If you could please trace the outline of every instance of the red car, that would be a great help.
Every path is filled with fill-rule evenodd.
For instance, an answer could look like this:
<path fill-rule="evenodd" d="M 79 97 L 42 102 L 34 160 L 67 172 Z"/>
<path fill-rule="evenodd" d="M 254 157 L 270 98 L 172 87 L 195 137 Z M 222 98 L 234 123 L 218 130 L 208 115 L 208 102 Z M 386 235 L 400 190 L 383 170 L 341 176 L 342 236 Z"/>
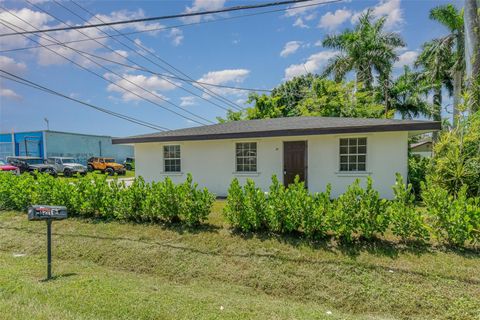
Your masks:
<path fill-rule="evenodd" d="M 19 168 L 15 166 L 9 164 L 1 160 L 0 161 L 0 171 L 3 171 L 18 172 Z"/>

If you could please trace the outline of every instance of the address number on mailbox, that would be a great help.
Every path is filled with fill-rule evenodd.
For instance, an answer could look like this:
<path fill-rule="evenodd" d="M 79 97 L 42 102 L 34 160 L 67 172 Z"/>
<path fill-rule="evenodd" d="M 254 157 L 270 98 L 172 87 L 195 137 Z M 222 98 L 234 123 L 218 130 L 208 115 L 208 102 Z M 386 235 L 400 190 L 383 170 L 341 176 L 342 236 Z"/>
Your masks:
<path fill-rule="evenodd" d="M 33 205 L 28 208 L 28 220 L 61 220 L 67 218 L 67 208 L 63 206 L 51 206 L 37 205 Z"/>

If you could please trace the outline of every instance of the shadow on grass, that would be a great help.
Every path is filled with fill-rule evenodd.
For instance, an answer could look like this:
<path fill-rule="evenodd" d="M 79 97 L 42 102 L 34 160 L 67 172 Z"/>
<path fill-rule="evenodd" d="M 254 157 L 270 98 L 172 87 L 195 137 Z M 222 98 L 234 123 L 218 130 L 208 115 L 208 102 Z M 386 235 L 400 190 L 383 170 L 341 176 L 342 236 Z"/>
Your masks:
<path fill-rule="evenodd" d="M 373 255 L 388 257 L 394 259 L 404 253 L 413 254 L 417 256 L 427 253 L 444 252 L 448 252 L 456 254 L 466 258 L 480 259 L 480 248 L 458 247 L 447 245 L 439 245 L 435 246 L 431 243 L 423 241 L 395 241 L 376 237 L 371 239 L 357 238 L 347 241 L 335 238 L 329 235 L 314 240 L 306 238 L 301 232 L 294 232 L 287 234 L 279 234 L 267 232 L 241 232 L 232 228 L 232 235 L 240 237 L 243 239 L 258 239 L 262 241 L 273 240 L 296 247 L 303 246 L 307 246 L 316 249 L 331 251 L 339 251 L 343 254 L 352 258 L 359 256 L 363 251 Z"/>
<path fill-rule="evenodd" d="M 65 274 L 60 274 L 52 276 L 50 279 L 43 279 L 38 282 L 46 283 L 52 281 L 59 280 L 63 278 L 67 278 L 69 277 L 76 276 L 79 274 L 75 273 L 63 273 Z"/>
<path fill-rule="evenodd" d="M 335 242 L 330 238 L 314 241 L 298 238 L 298 234 L 282 235 L 263 233 L 242 233 L 234 232 L 231 236 L 239 236 L 245 239 L 277 240 L 295 247 L 300 246 L 309 246 L 314 249 L 320 249 L 334 252 L 338 251 L 354 259 L 319 259 L 304 257 L 294 257 L 280 251 L 272 252 L 263 252 L 251 251 L 246 253 L 226 252 L 219 248 L 215 250 L 201 249 L 190 246 L 178 245 L 166 241 L 161 243 L 150 238 L 142 238 L 138 239 L 125 237 L 116 237 L 74 233 L 59 233 L 54 234 L 61 237 L 82 238 L 113 241 L 128 241 L 167 248 L 167 249 L 178 250 L 201 255 L 253 259 L 263 258 L 299 264 L 320 265 L 343 265 L 351 268 L 387 272 L 392 272 L 429 278 L 438 277 L 474 285 L 480 285 L 480 280 L 456 276 L 449 276 L 386 266 L 359 261 L 354 258 L 362 252 L 395 258 L 402 252 L 410 252 L 419 255 L 429 252 L 434 253 L 441 250 L 455 253 L 467 258 L 480 259 L 480 250 L 461 249 L 448 247 L 434 248 L 428 245 L 414 246 L 406 244 L 401 245 L 385 240 L 375 239 L 367 241 L 359 240 L 347 243 Z M 0 227 L 0 229 L 7 229 L 36 234 L 44 234 L 41 232 L 35 232 L 26 228 L 10 227 Z M 53 277 L 60 278 L 70 275 L 66 274 Z"/>

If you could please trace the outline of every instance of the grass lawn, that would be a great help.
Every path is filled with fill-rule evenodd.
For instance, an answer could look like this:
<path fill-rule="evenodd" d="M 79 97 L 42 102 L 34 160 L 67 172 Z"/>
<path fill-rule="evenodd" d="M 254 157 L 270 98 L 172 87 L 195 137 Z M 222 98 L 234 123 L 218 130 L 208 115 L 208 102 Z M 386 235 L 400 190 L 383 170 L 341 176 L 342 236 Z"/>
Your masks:
<path fill-rule="evenodd" d="M 126 175 L 118 175 L 115 177 L 121 178 L 119 179 L 126 178 L 134 178 L 135 176 L 135 171 L 129 170 L 127 170 L 125 174 Z M 105 174 L 100 171 L 95 171 L 93 172 L 89 172 L 88 175 L 102 175 Z M 72 180 L 73 181 L 77 179 L 76 177 L 66 177 L 61 174 L 58 177 L 60 178 Z M 115 176 L 110 176 L 106 179 L 113 179 L 114 177 Z"/>
<path fill-rule="evenodd" d="M 46 271 L 45 244 L 45 222 L 27 222 L 26 214 L 0 211 L 0 319 L 277 319 L 480 319 L 480 254 L 476 252 L 426 247 L 407 247 L 391 242 L 358 243 L 347 247 L 331 242 L 310 243 L 300 239 L 270 235 L 240 235 L 229 230 L 221 215 L 224 202 L 218 201 L 207 225 L 196 231 L 190 231 L 181 227 L 70 219 L 53 223 L 54 280 L 47 282 L 42 281 Z"/>

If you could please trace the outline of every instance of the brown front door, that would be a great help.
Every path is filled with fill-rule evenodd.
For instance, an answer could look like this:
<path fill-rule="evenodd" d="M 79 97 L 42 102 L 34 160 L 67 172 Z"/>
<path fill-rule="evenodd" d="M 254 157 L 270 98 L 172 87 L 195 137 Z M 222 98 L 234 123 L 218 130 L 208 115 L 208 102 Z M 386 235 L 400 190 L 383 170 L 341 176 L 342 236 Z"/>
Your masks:
<path fill-rule="evenodd" d="M 294 182 L 295 177 L 298 175 L 301 181 L 307 182 L 307 141 L 289 141 L 284 143 L 284 172 L 283 177 L 284 185 L 287 186 Z"/>

